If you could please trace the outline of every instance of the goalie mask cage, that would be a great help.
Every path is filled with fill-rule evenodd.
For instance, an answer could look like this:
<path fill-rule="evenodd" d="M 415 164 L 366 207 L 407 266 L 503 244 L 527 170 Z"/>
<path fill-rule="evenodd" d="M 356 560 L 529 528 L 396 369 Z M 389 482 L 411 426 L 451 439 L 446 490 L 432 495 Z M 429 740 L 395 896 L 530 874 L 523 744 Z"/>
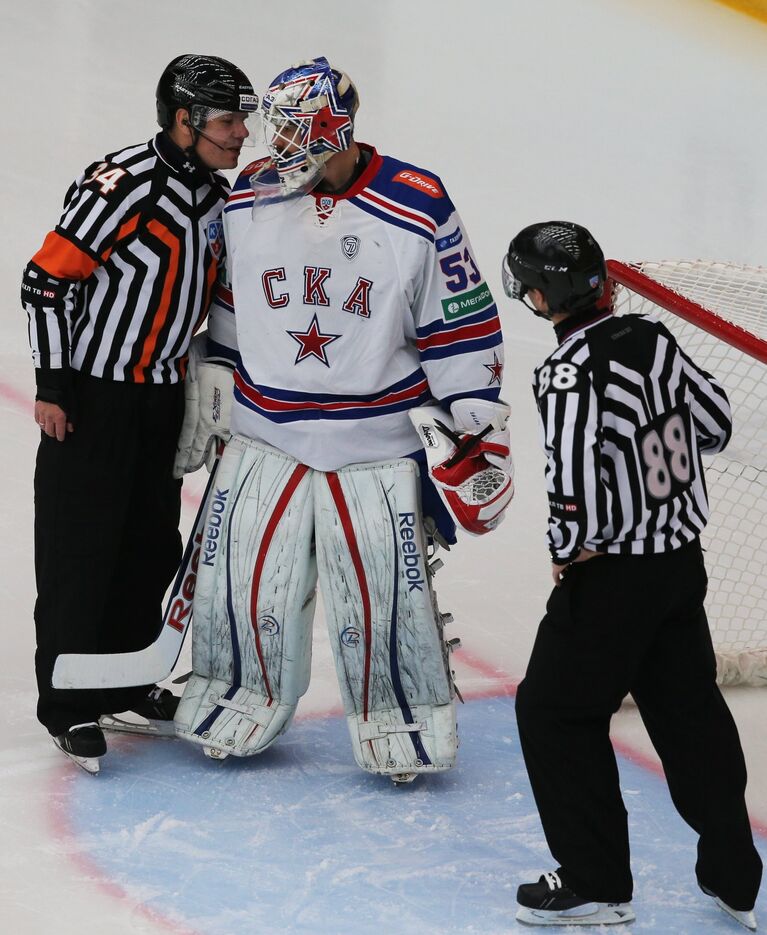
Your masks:
<path fill-rule="evenodd" d="M 717 660 L 717 677 L 720 684 L 767 685 L 767 268 L 703 261 L 669 261 L 626 264 L 611 260 L 607 263 L 615 314 L 645 313 L 659 318 L 674 334 L 683 350 L 725 387 L 733 410 L 733 436 L 725 451 L 704 460 L 711 515 L 701 538 L 705 549 L 709 586 L 706 604 Z"/>

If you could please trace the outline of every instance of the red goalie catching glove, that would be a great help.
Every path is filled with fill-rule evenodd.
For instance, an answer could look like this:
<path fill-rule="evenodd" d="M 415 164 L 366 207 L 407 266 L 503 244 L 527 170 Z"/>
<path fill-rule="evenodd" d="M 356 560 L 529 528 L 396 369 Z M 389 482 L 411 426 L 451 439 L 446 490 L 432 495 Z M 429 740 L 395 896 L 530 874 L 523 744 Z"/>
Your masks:
<path fill-rule="evenodd" d="M 513 469 L 507 424 L 510 411 L 506 404 L 474 399 L 453 402 L 450 416 L 438 406 L 417 407 L 408 413 L 423 443 L 431 477 L 441 497 L 457 523 L 470 534 L 481 535 L 497 527 L 503 519 L 505 510 L 514 494 Z"/>

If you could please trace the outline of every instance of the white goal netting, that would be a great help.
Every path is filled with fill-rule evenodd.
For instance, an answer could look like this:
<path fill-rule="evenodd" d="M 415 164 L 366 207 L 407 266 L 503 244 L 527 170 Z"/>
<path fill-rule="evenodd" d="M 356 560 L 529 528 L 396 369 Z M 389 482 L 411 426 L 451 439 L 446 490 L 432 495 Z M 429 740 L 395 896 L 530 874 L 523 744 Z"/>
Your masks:
<path fill-rule="evenodd" d="M 709 578 L 709 590 L 706 604 L 717 658 L 718 678 L 721 684 L 743 683 L 767 686 L 767 268 L 703 261 L 645 262 L 627 265 L 612 261 L 607 264 L 614 285 L 613 298 L 616 314 L 647 313 L 659 316 L 698 365 L 713 374 L 727 391 L 733 410 L 733 438 L 725 451 L 705 461 L 711 516 L 702 538 Z"/>

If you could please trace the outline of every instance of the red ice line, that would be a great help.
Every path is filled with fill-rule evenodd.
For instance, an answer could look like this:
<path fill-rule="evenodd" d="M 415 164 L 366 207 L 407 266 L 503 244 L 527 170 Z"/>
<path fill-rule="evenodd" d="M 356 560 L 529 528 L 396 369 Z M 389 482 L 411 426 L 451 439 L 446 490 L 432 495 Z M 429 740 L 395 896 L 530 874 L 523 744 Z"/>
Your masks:
<path fill-rule="evenodd" d="M 123 903 L 129 904 L 132 911 L 172 935 L 201 935 L 201 933 L 185 924 L 174 921 L 136 899 L 123 887 L 108 878 L 100 867 L 81 848 L 76 831 L 71 824 L 71 814 L 67 808 L 68 793 L 61 790 L 67 790 L 80 777 L 73 774 L 71 762 L 53 770 L 49 793 L 46 797 L 48 820 L 54 837 L 64 845 L 66 856 L 75 866 L 82 876 L 83 881 L 94 885 L 103 894 Z"/>
<path fill-rule="evenodd" d="M 124 888 L 106 878 L 98 866 L 85 854 L 78 850 L 77 835 L 71 824 L 60 794 L 61 787 L 65 787 L 72 767 L 63 764 L 55 773 L 54 787 L 56 792 L 48 796 L 50 825 L 56 838 L 74 843 L 74 847 L 68 848 L 70 858 L 85 876 L 105 894 L 122 901 L 131 903 L 135 911 L 173 935 L 200 935 L 196 931 L 171 921 L 152 909 L 134 900 Z M 461 649 L 460 662 L 496 684 L 485 689 L 464 693 L 468 701 L 495 697 L 515 697 L 518 682 L 502 670 L 466 649 Z M 662 768 L 658 762 L 625 743 L 612 740 L 616 752 L 658 776 L 665 777 Z M 30 416 L 33 404 L 29 397 L 0 380 L 0 397 L 23 415 Z M 304 715 L 301 720 L 340 715 L 344 712 L 340 707 L 336 706 L 326 711 Z M 187 506 L 196 506 L 201 495 L 182 491 L 182 498 Z M 755 832 L 767 838 L 767 825 L 752 818 L 751 823 Z"/>

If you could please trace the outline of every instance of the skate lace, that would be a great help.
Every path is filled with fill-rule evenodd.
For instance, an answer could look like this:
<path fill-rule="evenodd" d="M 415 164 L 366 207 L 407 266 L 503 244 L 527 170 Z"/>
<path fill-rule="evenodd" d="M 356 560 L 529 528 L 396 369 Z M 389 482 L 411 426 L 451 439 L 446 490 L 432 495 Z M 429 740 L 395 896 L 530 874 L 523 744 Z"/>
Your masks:
<path fill-rule="evenodd" d="M 97 729 L 98 725 L 97 722 L 92 721 L 90 722 L 86 722 L 79 724 L 73 725 L 68 728 L 68 732 L 73 732 L 81 728 L 96 727 Z"/>
<path fill-rule="evenodd" d="M 553 872 L 548 872 L 543 875 L 543 879 L 549 887 L 549 890 L 553 892 L 564 887 L 557 873 L 552 871 Z"/>

